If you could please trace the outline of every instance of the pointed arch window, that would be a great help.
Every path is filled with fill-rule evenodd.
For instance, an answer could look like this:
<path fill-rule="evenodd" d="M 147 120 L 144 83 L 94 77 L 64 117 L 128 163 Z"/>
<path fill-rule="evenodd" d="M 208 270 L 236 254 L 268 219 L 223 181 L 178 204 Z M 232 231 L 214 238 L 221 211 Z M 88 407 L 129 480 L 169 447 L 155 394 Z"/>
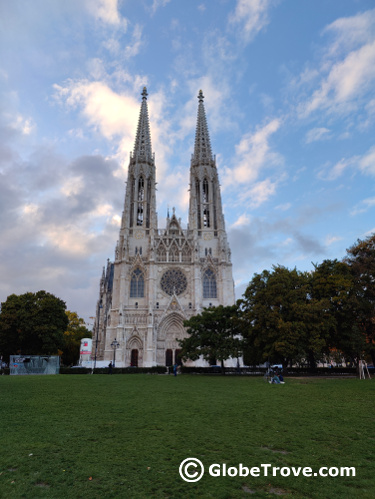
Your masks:
<path fill-rule="evenodd" d="M 133 298 L 143 298 L 144 296 L 144 275 L 142 271 L 138 268 L 133 271 L 130 284 L 130 297 Z"/>
<path fill-rule="evenodd" d="M 195 186 L 196 191 L 197 209 L 197 214 L 198 230 L 202 229 L 201 228 L 201 213 L 200 194 L 200 184 L 199 179 L 196 179 Z"/>
<path fill-rule="evenodd" d="M 182 261 L 185 262 L 190 262 L 191 260 L 191 252 L 188 246 L 186 244 L 182 251 Z"/>
<path fill-rule="evenodd" d="M 140 176 L 138 183 L 138 200 L 139 202 L 143 202 L 144 200 L 144 180 L 143 176 Z"/>
<path fill-rule="evenodd" d="M 210 227 L 210 220 L 209 199 L 209 184 L 207 179 L 206 177 L 203 181 L 202 197 L 203 199 L 203 226 L 206 227 Z"/>
<path fill-rule="evenodd" d="M 135 192 L 135 180 L 133 176 L 131 178 L 131 189 L 130 208 L 130 227 L 133 227 L 133 218 L 134 210 Z"/>
<path fill-rule="evenodd" d="M 143 205 L 145 192 L 144 187 L 144 180 L 143 176 L 140 176 L 138 182 L 138 198 L 137 219 L 137 223 L 138 227 L 143 225 L 144 215 L 144 209 Z"/>
<path fill-rule="evenodd" d="M 208 203 L 209 201 L 209 188 L 207 179 L 205 178 L 203 182 L 203 201 L 204 203 Z"/>
<path fill-rule="evenodd" d="M 210 227 L 210 218 L 209 209 L 207 208 L 205 208 L 203 212 L 203 221 L 204 227 Z"/>
<path fill-rule="evenodd" d="M 215 183 L 214 181 L 212 187 L 213 205 L 213 216 L 214 230 L 217 230 L 217 217 L 216 198 L 216 194 Z"/>
<path fill-rule="evenodd" d="M 146 227 L 149 228 L 150 228 L 151 210 L 151 179 L 149 178 L 147 182 L 147 199 L 146 218 Z"/>
<path fill-rule="evenodd" d="M 163 262 L 167 261 L 167 253 L 165 247 L 161 244 L 158 249 L 157 252 L 157 259 L 159 262 Z"/>
<path fill-rule="evenodd" d="M 203 280 L 203 298 L 217 298 L 217 291 L 216 278 L 214 273 L 211 269 L 207 269 L 204 273 Z"/>
<path fill-rule="evenodd" d="M 173 244 L 170 249 L 169 252 L 169 262 L 178 262 L 179 260 L 179 252 L 178 247 L 174 244 Z"/>

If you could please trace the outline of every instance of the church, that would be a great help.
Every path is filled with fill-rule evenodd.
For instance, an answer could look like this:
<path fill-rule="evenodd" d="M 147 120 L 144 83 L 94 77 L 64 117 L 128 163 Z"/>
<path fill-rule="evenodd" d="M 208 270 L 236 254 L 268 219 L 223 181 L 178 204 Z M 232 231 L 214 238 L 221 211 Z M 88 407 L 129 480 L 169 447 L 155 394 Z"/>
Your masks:
<path fill-rule="evenodd" d="M 195 142 L 190 167 L 189 203 L 188 226 L 184 229 L 174 209 L 167 217 L 165 228 L 159 228 L 156 207 L 156 169 L 155 156 L 152 149 L 146 89 L 144 87 L 134 148 L 130 156 L 122 221 L 115 252 L 114 262 L 108 261 L 101 278 L 93 336 L 93 346 L 92 357 L 98 365 L 107 365 L 115 358 L 116 367 L 136 367 L 169 366 L 180 362 L 178 339 L 186 338 L 187 333 L 183 325 L 184 320 L 200 313 L 206 307 L 234 304 L 235 300 L 231 258 L 231 254 L 226 234 L 219 181 L 215 158 L 212 153 L 205 111 L 203 93 L 199 90 Z M 201 359 L 195 362 L 189 361 L 185 365 L 208 366 L 207 362 Z M 226 366 L 236 365 L 237 359 L 227 359 Z"/>

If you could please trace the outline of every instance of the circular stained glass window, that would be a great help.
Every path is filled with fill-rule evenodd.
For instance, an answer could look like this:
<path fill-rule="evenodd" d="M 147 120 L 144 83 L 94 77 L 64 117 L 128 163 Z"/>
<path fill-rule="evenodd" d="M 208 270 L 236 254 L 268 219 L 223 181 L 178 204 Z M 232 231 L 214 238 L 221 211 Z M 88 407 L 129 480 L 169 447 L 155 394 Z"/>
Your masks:
<path fill-rule="evenodd" d="M 164 273 L 161 279 L 160 283 L 162 290 L 170 296 L 174 293 L 177 295 L 179 295 L 185 291 L 187 287 L 187 281 L 186 277 L 182 271 L 178 269 L 170 269 Z"/>

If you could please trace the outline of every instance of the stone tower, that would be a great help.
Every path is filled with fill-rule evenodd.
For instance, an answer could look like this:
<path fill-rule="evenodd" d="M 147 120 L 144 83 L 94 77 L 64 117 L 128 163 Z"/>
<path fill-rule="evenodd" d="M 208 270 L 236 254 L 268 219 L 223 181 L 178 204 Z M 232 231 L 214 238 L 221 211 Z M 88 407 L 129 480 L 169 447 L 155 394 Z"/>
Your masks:
<path fill-rule="evenodd" d="M 115 251 L 115 262 L 108 262 L 101 279 L 93 339 L 93 354 L 98 364 L 104 362 L 106 366 L 113 357 L 113 345 L 116 339 L 116 366 L 138 366 L 171 365 L 179 360 L 179 348 L 177 340 L 186 337 L 183 321 L 201 312 L 204 307 L 233 304 L 235 300 L 230 251 L 226 235 L 217 168 L 211 147 L 204 106 L 204 96 L 200 90 L 194 151 L 191 158 L 190 181 L 189 223 L 187 229 L 183 229 L 174 209 L 172 215 L 168 215 L 165 228 L 159 230 L 156 209 L 155 169 L 155 157 L 152 150 L 147 101 L 147 91 L 144 87 L 134 150 L 130 157 L 124 207 L 119 237 Z M 207 365 L 206 361 L 200 360 L 191 365 Z M 226 365 L 232 365 L 232 361 L 228 360 Z"/>

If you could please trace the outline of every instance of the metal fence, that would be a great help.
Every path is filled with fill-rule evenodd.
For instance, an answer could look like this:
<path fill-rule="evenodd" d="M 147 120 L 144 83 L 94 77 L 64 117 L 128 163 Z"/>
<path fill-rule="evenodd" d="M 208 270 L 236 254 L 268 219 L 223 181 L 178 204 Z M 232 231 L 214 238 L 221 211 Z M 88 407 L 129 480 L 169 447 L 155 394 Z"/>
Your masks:
<path fill-rule="evenodd" d="M 60 356 L 37 356 L 33 355 L 29 356 L 24 355 L 11 355 L 9 365 L 10 371 L 10 375 L 34 375 L 55 374 L 59 374 L 60 366 Z"/>

